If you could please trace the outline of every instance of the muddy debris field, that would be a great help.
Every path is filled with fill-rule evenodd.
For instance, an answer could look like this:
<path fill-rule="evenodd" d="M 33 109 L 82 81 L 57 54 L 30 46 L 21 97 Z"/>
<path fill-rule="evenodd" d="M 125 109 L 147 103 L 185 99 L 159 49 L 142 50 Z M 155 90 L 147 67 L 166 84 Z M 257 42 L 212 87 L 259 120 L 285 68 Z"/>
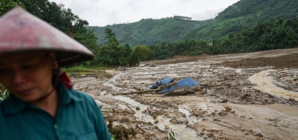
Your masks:
<path fill-rule="evenodd" d="M 226 139 L 238 140 L 245 139 L 260 140 L 264 139 L 273 140 L 277 139 L 296 140 L 298 135 L 298 49 L 286 49 L 279 50 L 240 54 L 192 57 L 178 57 L 174 59 L 155 61 L 150 61 L 142 62 L 138 67 L 128 67 L 124 70 L 115 69 L 106 71 L 114 76 L 110 78 L 104 78 L 96 76 L 71 77 L 75 84 L 74 88 L 90 94 L 101 108 L 110 131 L 115 134 L 116 138 L 122 140 L 164 140 L 177 139 L 175 140 Z M 158 80 L 167 77 L 171 77 L 176 81 L 189 77 L 201 83 L 202 84 L 193 88 L 195 92 L 188 93 L 183 89 L 176 91 L 168 96 L 162 96 L 154 93 L 123 95 L 112 96 L 115 93 L 125 93 L 137 91 L 146 90 Z"/>

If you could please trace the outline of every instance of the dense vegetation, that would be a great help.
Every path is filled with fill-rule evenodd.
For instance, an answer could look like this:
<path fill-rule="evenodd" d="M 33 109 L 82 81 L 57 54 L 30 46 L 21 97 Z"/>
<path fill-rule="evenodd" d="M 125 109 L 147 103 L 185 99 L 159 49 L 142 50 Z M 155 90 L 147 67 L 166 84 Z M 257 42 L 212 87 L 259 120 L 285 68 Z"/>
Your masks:
<path fill-rule="evenodd" d="M 118 37 L 120 44 L 128 44 L 131 46 L 135 46 L 136 44 L 151 45 L 156 45 L 165 42 L 170 42 L 190 40 L 206 40 L 210 41 L 216 39 L 227 36 L 231 33 L 239 32 L 250 28 L 254 26 L 259 22 L 263 22 L 276 17 L 280 17 L 283 19 L 290 19 L 298 16 L 298 1 L 292 0 L 241 0 L 218 14 L 216 18 L 204 21 L 179 20 L 174 18 L 152 19 L 144 19 L 134 23 L 110 25 L 103 27 L 86 27 L 90 30 L 94 30 L 94 34 L 98 37 L 98 44 L 104 44 L 104 28 L 111 28 Z"/>
<path fill-rule="evenodd" d="M 212 54 L 237 53 L 242 52 L 246 52 L 267 50 L 294 47 L 298 44 L 298 18 L 289 19 L 274 18 L 265 22 L 261 22 L 249 29 L 237 33 L 233 33 L 229 34 L 229 36 L 221 38 L 208 41 L 194 40 L 190 40 L 172 43 L 164 43 L 157 45 L 152 45 L 148 47 L 154 51 L 154 55 L 148 59 L 163 59 L 172 57 L 176 55 L 189 55 Z"/>
<path fill-rule="evenodd" d="M 206 26 L 202 28 L 198 28 L 189 32 L 183 39 L 195 39 L 200 40 L 204 39 L 207 40 L 214 39 L 229 35 L 231 33 L 239 32 L 247 29 L 254 26 L 259 22 L 263 22 L 276 17 L 280 17 L 283 19 L 289 19 L 297 17 L 298 9 L 297 10 L 298 1 L 290 0 L 240 0 L 240 1 L 230 6 L 223 11 Z"/>
<path fill-rule="evenodd" d="M 257 13 L 264 20 L 266 20 L 272 17 L 277 16 L 281 17 L 292 18 L 297 17 L 296 13 L 298 12 L 297 5 L 298 7 L 298 1 L 288 0 L 282 0 L 284 1 L 278 0 L 242 0 L 230 6 L 220 13 L 218 14 L 217 19 L 226 19 L 238 17 L 252 14 Z"/>
<path fill-rule="evenodd" d="M 88 30 L 94 31 L 94 33 L 98 38 L 98 44 L 105 44 L 104 35 L 104 29 L 109 28 L 113 30 L 117 36 L 120 44 L 129 44 L 130 46 L 134 46 L 138 44 L 150 45 L 153 44 L 158 44 L 162 42 L 171 42 L 182 39 L 184 35 L 186 35 L 188 31 L 207 25 L 210 21 L 198 21 L 184 20 L 178 19 L 171 17 L 172 18 L 154 19 L 143 19 L 138 22 L 132 23 L 111 25 L 105 26 L 107 27 L 87 26 Z"/>
<path fill-rule="evenodd" d="M 105 39 L 107 40 L 105 44 L 99 48 L 99 60 L 97 63 L 105 65 L 128 65 L 128 64 L 132 66 L 137 65 L 141 62 L 140 61 L 145 59 L 151 54 L 153 52 L 146 47 L 139 45 L 135 47 L 132 50 L 131 48 L 127 43 L 123 46 L 120 45 L 116 37 L 115 33 L 113 33 L 111 29 L 107 28 L 105 30 Z"/>

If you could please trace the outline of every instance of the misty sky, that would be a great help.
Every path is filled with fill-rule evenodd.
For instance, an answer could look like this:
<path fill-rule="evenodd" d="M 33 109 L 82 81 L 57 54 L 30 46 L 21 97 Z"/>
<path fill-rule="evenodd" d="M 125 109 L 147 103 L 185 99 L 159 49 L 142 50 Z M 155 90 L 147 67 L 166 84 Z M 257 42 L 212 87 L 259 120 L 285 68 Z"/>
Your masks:
<path fill-rule="evenodd" d="M 88 21 L 89 25 L 96 26 L 103 26 L 122 23 L 129 23 L 136 22 L 144 18 L 145 19 L 150 18 L 157 19 L 169 17 L 173 17 L 175 15 L 183 16 L 192 17 L 193 20 L 203 20 L 213 18 L 220 12 L 229 6 L 239 1 L 240 0 L 49 0 L 57 3 L 58 4 L 63 3 L 66 8 L 70 8 L 74 14 L 78 15 L 80 18 Z"/>

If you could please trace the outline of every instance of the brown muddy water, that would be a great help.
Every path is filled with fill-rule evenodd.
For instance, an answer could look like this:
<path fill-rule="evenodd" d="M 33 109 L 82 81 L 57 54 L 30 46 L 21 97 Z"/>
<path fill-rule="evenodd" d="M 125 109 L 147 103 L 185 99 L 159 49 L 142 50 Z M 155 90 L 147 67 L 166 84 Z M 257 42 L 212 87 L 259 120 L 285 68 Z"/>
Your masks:
<path fill-rule="evenodd" d="M 108 124 L 113 121 L 112 127 L 123 126 L 134 131 L 125 136 L 123 135 L 122 139 L 140 140 L 147 140 L 166 139 L 171 131 L 177 140 L 220 139 L 278 139 L 295 140 L 298 136 L 298 64 L 298 57 L 293 57 L 296 53 L 298 49 L 279 50 L 252 53 L 196 57 L 183 57 L 175 59 L 143 62 L 139 67 L 128 67 L 124 72 L 116 69 L 105 71 L 115 75 L 109 79 L 103 79 L 92 77 L 71 78 L 75 84 L 75 89 L 84 91 L 91 95 L 102 108 L 101 109 Z M 190 77 L 200 82 L 204 85 L 197 88 L 196 93 L 181 95 L 178 90 L 175 95 L 163 97 L 157 94 L 140 94 L 112 96 L 112 93 L 124 93 L 148 89 L 153 84 L 158 80 L 166 77 L 171 77 L 177 80 Z"/>

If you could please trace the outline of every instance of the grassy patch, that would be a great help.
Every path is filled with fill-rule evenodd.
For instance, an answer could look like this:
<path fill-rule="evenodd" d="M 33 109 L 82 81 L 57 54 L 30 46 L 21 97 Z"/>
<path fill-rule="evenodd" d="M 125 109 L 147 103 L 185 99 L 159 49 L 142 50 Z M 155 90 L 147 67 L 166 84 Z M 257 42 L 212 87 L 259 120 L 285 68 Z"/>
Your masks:
<path fill-rule="evenodd" d="M 62 68 L 65 72 L 66 70 L 67 75 L 70 75 L 75 72 L 77 76 L 78 75 L 94 75 L 101 76 L 109 78 L 110 78 L 114 75 L 108 74 L 110 73 L 105 72 L 105 70 L 112 69 L 111 67 L 94 66 L 87 67 L 85 66 L 73 66 L 75 67 Z"/>
<path fill-rule="evenodd" d="M 64 70 L 68 73 L 75 72 L 73 71 L 80 72 L 93 72 L 97 70 L 101 70 L 112 69 L 108 67 L 98 66 L 94 66 L 86 67 L 88 66 L 83 66 L 79 65 L 81 66 L 77 66 L 65 68 L 62 69 Z"/>

